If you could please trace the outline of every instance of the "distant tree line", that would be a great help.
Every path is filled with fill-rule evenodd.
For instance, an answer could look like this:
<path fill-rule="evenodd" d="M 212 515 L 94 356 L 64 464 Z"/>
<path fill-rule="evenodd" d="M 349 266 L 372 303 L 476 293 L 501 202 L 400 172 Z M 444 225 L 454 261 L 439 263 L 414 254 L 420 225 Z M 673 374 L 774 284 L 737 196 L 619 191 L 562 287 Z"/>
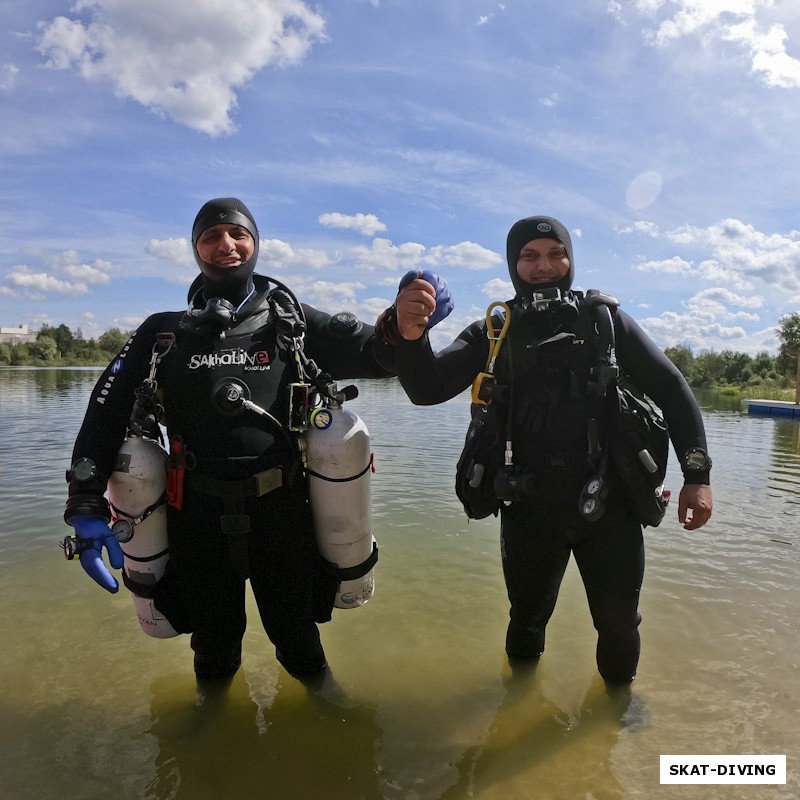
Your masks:
<path fill-rule="evenodd" d="M 683 374 L 689 384 L 694 387 L 730 386 L 744 388 L 757 385 L 771 385 L 783 389 L 793 387 L 795 382 L 794 363 L 788 364 L 779 356 L 772 356 L 765 351 L 754 356 L 729 350 L 718 352 L 704 349 L 695 355 L 689 348 L 682 346 L 674 346 L 663 351 Z"/>
<path fill-rule="evenodd" d="M 74 334 L 66 325 L 62 324 L 56 327 L 43 326 L 33 342 L 12 344 L 0 342 L 0 365 L 23 366 L 104 366 L 119 352 L 132 333 L 124 332 L 117 328 L 110 329 L 96 339 L 85 339 L 79 329 Z"/>
<path fill-rule="evenodd" d="M 680 370 L 692 387 L 732 387 L 746 390 L 752 387 L 771 388 L 777 391 L 800 389 L 800 313 L 785 315 L 780 319 L 778 333 L 780 348 L 776 357 L 764 351 L 754 356 L 730 350 L 719 352 L 704 349 L 695 354 L 686 346 L 674 346 L 666 349 L 665 353 Z M 34 342 L 14 344 L 0 343 L 0 365 L 25 366 L 105 366 L 121 349 L 132 333 L 115 328 L 108 330 L 97 339 L 84 339 L 80 330 L 73 333 L 66 325 L 62 324 L 57 327 L 43 326 Z"/>

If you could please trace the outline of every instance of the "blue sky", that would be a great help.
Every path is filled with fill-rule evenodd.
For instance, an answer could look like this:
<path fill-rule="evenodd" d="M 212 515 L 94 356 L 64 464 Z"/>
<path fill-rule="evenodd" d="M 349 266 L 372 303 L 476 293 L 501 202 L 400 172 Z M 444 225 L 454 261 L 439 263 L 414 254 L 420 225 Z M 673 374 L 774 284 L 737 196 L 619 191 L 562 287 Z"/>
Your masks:
<path fill-rule="evenodd" d="M 514 220 L 534 214 L 556 215 L 573 233 L 578 288 L 597 288 L 617 296 L 660 346 L 777 352 L 775 328 L 780 315 L 800 311 L 800 4 L 793 0 L 561 0 L 549 2 L 470 0 L 329 0 L 314 5 L 294 0 L 81 0 L 1 2 L 3 29 L 0 35 L 0 326 L 64 324 L 90 338 L 114 326 L 131 330 L 151 312 L 185 308 L 187 287 L 196 273 L 187 239 L 195 212 L 211 196 L 240 196 L 256 215 L 262 238 L 259 272 L 285 280 L 303 300 L 327 311 L 352 310 L 370 322 L 392 300 L 399 278 L 410 268 L 432 268 L 448 279 L 457 308 L 435 332 L 435 343 L 444 345 L 493 301 L 512 295 L 504 258 L 506 233 Z"/>

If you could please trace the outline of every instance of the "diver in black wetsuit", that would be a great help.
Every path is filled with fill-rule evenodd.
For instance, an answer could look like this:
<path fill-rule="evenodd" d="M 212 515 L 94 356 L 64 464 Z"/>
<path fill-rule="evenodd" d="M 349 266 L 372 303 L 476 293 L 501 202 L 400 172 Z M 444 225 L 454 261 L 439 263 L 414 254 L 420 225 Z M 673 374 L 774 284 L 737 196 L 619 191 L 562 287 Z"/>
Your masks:
<path fill-rule="evenodd" d="M 245 628 L 245 580 L 249 578 L 265 631 L 275 646 L 277 659 L 295 677 L 319 674 L 327 666 L 316 623 L 329 620 L 332 606 L 331 577 L 317 551 L 304 480 L 298 470 L 296 442 L 287 430 L 289 384 L 298 380 L 292 339 L 304 332 L 304 355 L 332 379 L 390 376 L 375 355 L 383 347 L 384 363 L 391 363 L 391 354 L 370 326 L 345 313 L 332 317 L 304 304 L 301 311 L 285 286 L 255 273 L 260 235 L 245 203 L 231 197 L 206 202 L 196 217 L 192 233 L 193 249 L 201 274 L 189 290 L 189 311 L 157 313 L 146 319 L 98 381 L 74 447 L 65 517 L 80 543 L 82 567 L 97 583 L 114 593 L 119 586 L 102 561 L 102 547 L 106 547 L 112 567 L 122 567 L 122 553 L 108 526 L 110 514 L 104 491 L 131 416 L 135 390 L 146 380 L 159 334 L 174 334 L 174 345 L 158 365 L 159 401 L 171 442 L 181 442 L 195 467 L 185 473 L 182 502 L 168 507 L 169 560 L 163 579 L 156 585 L 154 603 L 179 633 L 191 633 L 195 672 L 202 679 L 226 678 L 236 672 L 241 662 L 241 643 Z M 244 410 L 231 399 L 242 395 L 268 412 L 268 416 Z"/>
<path fill-rule="evenodd" d="M 571 552 L 579 567 L 597 634 L 597 663 L 600 674 L 609 682 L 630 682 L 636 673 L 640 650 L 638 600 L 644 572 L 643 530 L 620 485 L 612 486 L 605 500 L 605 514 L 593 522 L 580 515 L 578 499 L 589 473 L 587 421 L 597 415 L 598 398 L 588 390 L 591 366 L 597 362 L 597 334 L 581 293 L 571 291 L 574 272 L 572 245 L 566 227 L 551 217 L 531 217 L 516 222 L 508 234 L 507 261 L 516 296 L 510 303 L 511 322 L 504 346 L 506 363 L 513 364 L 507 380 L 513 400 L 514 465 L 531 478 L 531 488 L 501 507 L 501 554 L 511 610 L 505 649 L 510 658 L 537 659 L 544 650 L 546 626 L 554 610 L 559 589 Z M 615 309 L 616 357 L 621 368 L 663 411 L 686 480 L 679 498 L 678 518 L 687 530 L 699 529 L 710 518 L 712 503 L 704 427 L 699 408 L 681 373 L 623 310 Z M 434 304 L 433 288 L 419 278 L 400 290 L 395 305 L 398 336 L 396 368 L 402 385 L 415 405 L 443 403 L 466 389 L 486 366 L 489 344 L 484 320 L 468 326 L 451 345 L 434 355 L 421 323 Z M 543 305 L 532 303 L 534 291 L 554 300 Z"/>

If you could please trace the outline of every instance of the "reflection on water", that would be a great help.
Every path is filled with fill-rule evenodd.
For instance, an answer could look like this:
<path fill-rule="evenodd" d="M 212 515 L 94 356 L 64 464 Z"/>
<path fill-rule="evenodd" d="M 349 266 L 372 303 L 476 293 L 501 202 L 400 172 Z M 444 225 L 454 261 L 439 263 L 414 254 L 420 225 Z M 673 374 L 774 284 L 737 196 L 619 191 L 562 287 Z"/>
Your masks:
<path fill-rule="evenodd" d="M 672 515 L 658 530 L 647 530 L 648 567 L 643 594 L 643 652 L 639 675 L 629 695 L 609 696 L 594 672 L 594 634 L 577 572 L 570 567 L 548 635 L 548 650 L 536 670 L 512 672 L 502 652 L 507 612 L 494 519 L 468 523 L 452 492 L 454 468 L 466 427 L 467 397 L 433 408 L 413 408 L 395 382 L 364 381 L 350 408 L 364 418 L 371 432 L 377 471 L 373 479 L 373 523 L 381 548 L 374 599 L 362 609 L 340 612 L 321 630 L 333 672 L 322 686 L 303 686 L 279 670 L 250 598 L 243 668 L 225 695 L 197 695 L 186 639 L 154 641 L 140 633 L 128 594 L 106 595 L 61 556 L 56 543 L 63 535 L 64 472 L 97 370 L 0 369 L 0 595 L 8 624 L 3 641 L 0 758 L 4 799 L 37 800 L 288 798 L 423 800 L 550 798 L 673 798 L 675 788 L 658 786 L 660 753 L 787 754 L 787 786 L 692 786 L 693 799 L 798 797 L 799 602 L 800 422 L 749 416 L 707 394 L 701 396 L 714 463 L 715 512 L 709 527 L 694 534 L 683 530 Z M 667 482 L 678 489 L 678 469 L 672 463 Z"/>

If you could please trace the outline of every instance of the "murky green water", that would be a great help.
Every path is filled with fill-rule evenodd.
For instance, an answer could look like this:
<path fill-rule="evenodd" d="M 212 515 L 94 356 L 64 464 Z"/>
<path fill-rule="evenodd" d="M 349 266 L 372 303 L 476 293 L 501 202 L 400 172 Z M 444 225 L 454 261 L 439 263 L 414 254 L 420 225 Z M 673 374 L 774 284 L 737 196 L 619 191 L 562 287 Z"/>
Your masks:
<path fill-rule="evenodd" d="M 648 564 L 643 594 L 642 661 L 631 696 L 608 697 L 594 670 L 594 634 L 577 572 L 571 564 L 548 636 L 548 650 L 535 673 L 512 675 L 502 653 L 507 614 L 495 520 L 468 523 L 452 492 L 452 479 L 466 424 L 466 398 L 435 408 L 413 408 L 394 382 L 360 382 L 361 395 L 349 405 L 370 427 L 377 471 L 373 478 L 373 527 L 381 546 L 374 599 L 364 608 L 340 612 L 321 630 L 335 681 L 311 692 L 279 669 L 251 599 L 243 667 L 226 697 L 197 700 L 187 639 L 153 640 L 140 633 L 127 592 L 108 596 L 61 556 L 63 475 L 97 370 L 0 369 L 0 595 L 6 628 L 0 648 L 0 794 L 8 800 L 203 800 L 237 798 L 376 800 L 690 798 L 800 798 L 800 641 L 797 628 L 800 603 L 800 423 L 742 415 L 737 405 L 702 397 L 714 463 L 715 514 L 709 526 L 691 535 L 677 524 L 674 508 L 659 530 L 647 530 Z M 659 786 L 659 754 L 787 754 L 786 786 Z M 672 465 L 670 485 L 678 489 L 678 470 Z"/>

